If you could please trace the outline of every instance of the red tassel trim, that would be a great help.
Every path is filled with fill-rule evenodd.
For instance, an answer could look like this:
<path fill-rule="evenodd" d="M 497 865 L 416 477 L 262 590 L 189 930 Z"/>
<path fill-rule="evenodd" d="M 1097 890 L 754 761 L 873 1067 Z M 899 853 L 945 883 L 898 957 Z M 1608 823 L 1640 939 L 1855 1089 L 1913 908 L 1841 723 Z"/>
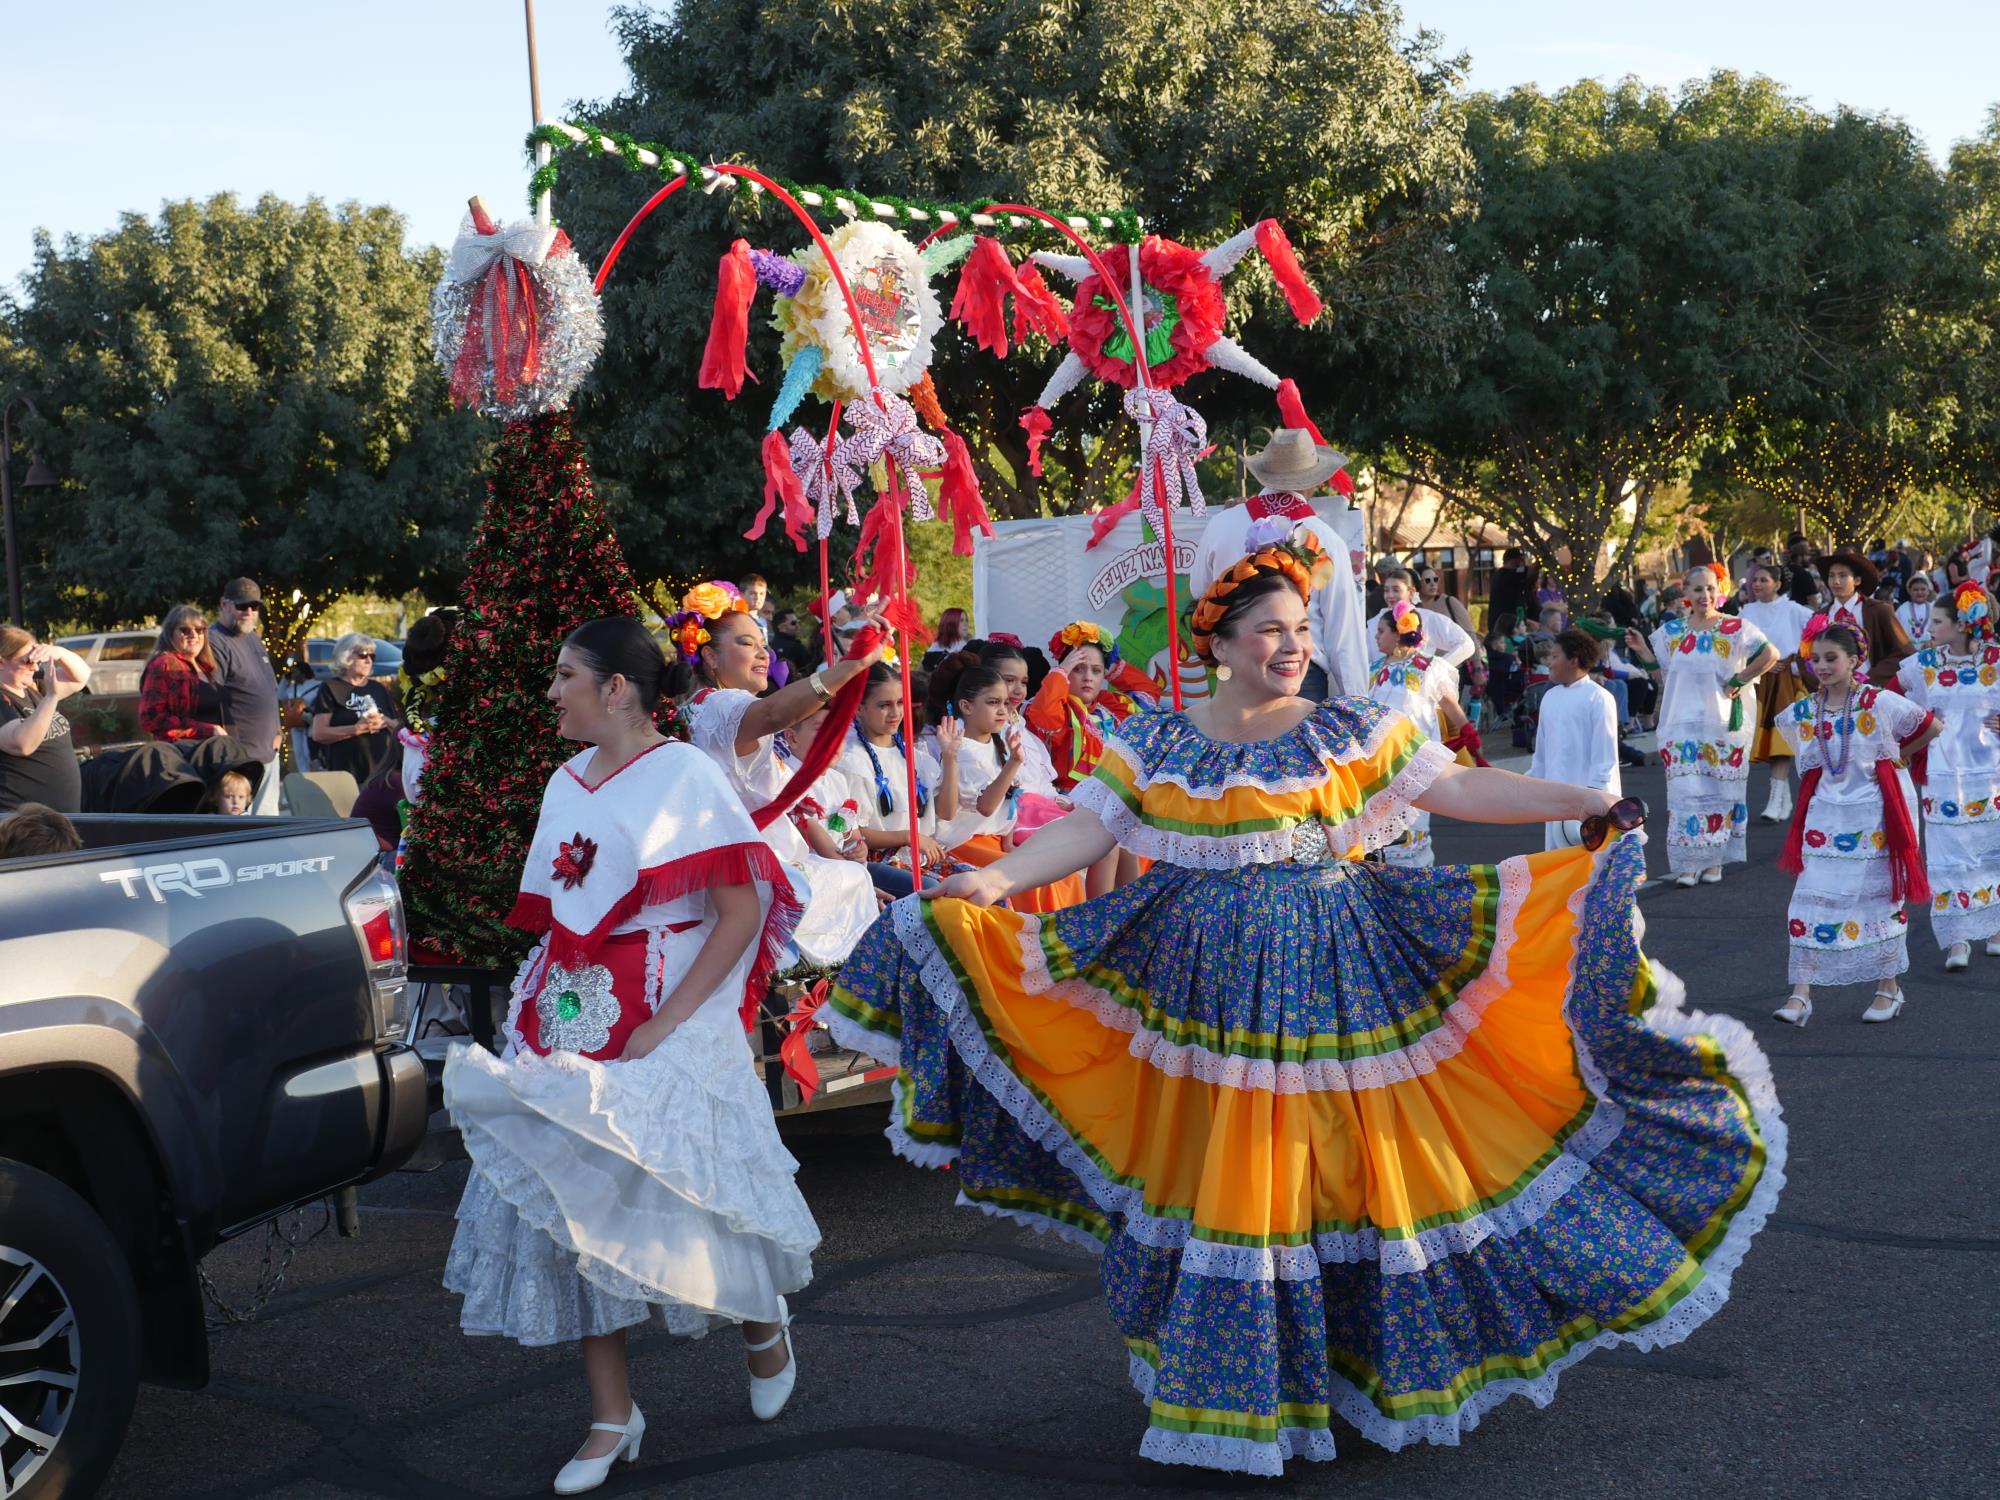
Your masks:
<path fill-rule="evenodd" d="M 1323 310 L 1324 304 L 1300 266 L 1293 248 L 1280 223 L 1275 219 L 1264 219 L 1256 225 L 1256 243 L 1284 294 L 1291 312 L 1303 324 L 1310 323 Z"/>
<path fill-rule="evenodd" d="M 799 479 L 791 466 L 788 444 L 780 431 L 766 433 L 760 449 L 765 481 L 762 506 L 744 536 L 746 540 L 760 541 L 771 518 L 782 504 L 784 522 L 797 550 L 806 551 L 806 542 L 801 526 L 801 517 L 808 523 L 812 518 Z"/>
<path fill-rule="evenodd" d="M 866 690 L 867 673 L 859 673 L 836 694 L 829 705 L 827 718 L 801 765 L 771 802 L 751 813 L 753 823 L 762 831 L 785 815 L 831 765 L 847 742 L 847 733 Z M 850 647 L 846 659 L 858 659 L 872 652 L 881 641 L 881 633 L 871 627 L 861 630 Z"/>
<path fill-rule="evenodd" d="M 1903 795 L 1896 762 L 1878 759 L 1875 769 L 1884 812 L 1883 828 L 1888 842 L 1892 881 L 1892 900 L 1928 903 L 1932 893 L 1927 878 L 1910 809 Z"/>
<path fill-rule="evenodd" d="M 1913 784 L 1919 787 L 1926 785 L 1928 780 L 1928 742 L 1925 747 L 1908 758 L 1908 766 Z M 1936 719 L 1935 713 L 1927 713 L 1924 719 L 1911 734 L 1898 742 L 1904 749 Z"/>
<path fill-rule="evenodd" d="M 989 538 L 995 533 L 980 492 L 977 475 L 966 441 L 954 431 L 947 429 L 941 434 L 947 456 L 940 476 L 939 493 L 940 508 L 951 521 L 954 529 L 954 554 L 969 557 L 973 553 L 972 534 L 976 530 Z"/>
<path fill-rule="evenodd" d="M 1803 842 L 1808 808 L 1823 774 L 1822 768 L 1815 767 L 1803 773 L 1792 817 L 1778 867 L 1790 875 L 1803 874 Z"/>
<path fill-rule="evenodd" d="M 1326 445 L 1325 438 L 1306 412 L 1296 382 L 1289 378 L 1284 378 L 1277 388 L 1277 402 L 1283 426 L 1307 430 L 1316 444 Z"/>
<path fill-rule="evenodd" d="M 731 401 L 739 395 L 747 373 L 747 339 L 749 310 L 757 289 L 757 277 L 747 241 L 739 237 L 721 259 L 711 325 L 698 376 L 699 388 L 722 390 Z"/>
<path fill-rule="evenodd" d="M 1037 265 L 1029 260 L 1018 269 L 1013 329 L 1015 342 L 1024 342 L 1029 331 L 1037 333 L 1052 343 L 1062 342 L 1069 334 L 1069 320 L 1058 297 L 1047 285 Z"/>
<path fill-rule="evenodd" d="M 1090 536 L 1085 545 L 1085 551 L 1093 549 L 1105 540 L 1124 517 L 1135 512 L 1140 505 L 1140 487 L 1136 478 L 1132 487 L 1122 500 L 1094 514 L 1091 519 Z"/>
<path fill-rule="evenodd" d="M 1028 447 L 1029 469 L 1034 476 L 1041 477 L 1043 473 L 1041 449 L 1043 442 L 1052 429 L 1052 418 L 1046 409 L 1036 406 L 1028 409 L 1020 419 L 1020 424 L 1028 435 Z"/>
<path fill-rule="evenodd" d="M 509 925 L 535 934 L 548 933 L 548 961 L 572 966 L 589 960 L 612 932 L 646 908 L 727 884 L 764 884 L 771 890 L 771 904 L 761 932 L 739 1013 L 746 1030 L 754 1025 L 771 977 L 805 910 L 775 852 L 765 843 L 744 843 L 719 847 L 639 871 L 633 885 L 588 934 L 578 934 L 554 921 L 548 897 L 522 892 L 507 919 Z"/>
<path fill-rule="evenodd" d="M 1020 285 L 1009 256 L 996 239 L 978 235 L 962 270 L 949 316 L 961 323 L 979 346 L 1003 358 L 1010 352 L 1004 301 L 1009 292 L 1018 292 Z"/>
<path fill-rule="evenodd" d="M 1355 486 L 1354 482 L 1344 469 L 1336 471 L 1329 482 L 1332 489 L 1344 497 L 1351 498 L 1355 492 Z"/>

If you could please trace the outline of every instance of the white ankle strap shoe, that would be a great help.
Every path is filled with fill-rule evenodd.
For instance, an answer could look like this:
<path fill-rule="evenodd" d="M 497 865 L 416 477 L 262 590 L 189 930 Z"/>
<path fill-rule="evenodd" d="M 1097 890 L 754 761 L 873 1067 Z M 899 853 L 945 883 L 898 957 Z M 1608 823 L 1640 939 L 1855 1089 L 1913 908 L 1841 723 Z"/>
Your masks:
<path fill-rule="evenodd" d="M 559 1472 L 554 1482 L 554 1494 L 565 1495 L 585 1493 L 602 1485 L 617 1462 L 634 1462 L 638 1459 L 645 1426 L 643 1415 L 635 1403 L 625 1424 L 593 1422 L 590 1430 L 620 1434 L 622 1440 L 607 1454 L 593 1458 L 574 1457 Z"/>
<path fill-rule="evenodd" d="M 787 1363 L 781 1371 L 770 1377 L 750 1376 L 750 1394 L 753 1413 L 759 1421 L 770 1421 L 777 1417 L 787 1404 L 796 1382 L 797 1360 L 789 1334 L 790 1318 L 788 1306 L 780 1297 L 780 1333 L 760 1343 L 746 1344 L 746 1352 L 760 1352 L 784 1344 L 787 1354 Z"/>

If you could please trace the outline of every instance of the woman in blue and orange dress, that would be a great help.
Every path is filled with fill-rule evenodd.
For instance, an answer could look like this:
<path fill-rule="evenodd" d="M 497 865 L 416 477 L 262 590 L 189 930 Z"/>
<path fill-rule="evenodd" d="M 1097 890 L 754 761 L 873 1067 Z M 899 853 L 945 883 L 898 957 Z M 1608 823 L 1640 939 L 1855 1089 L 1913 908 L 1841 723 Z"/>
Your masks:
<path fill-rule="evenodd" d="M 1106 741 L 1133 713 L 1157 707 L 1158 686 L 1142 673 L 1123 662 L 1111 633 L 1093 621 L 1074 621 L 1051 637 L 1048 648 L 1052 667 L 1023 713 L 1028 727 L 1047 748 L 1055 769 L 1056 790 L 1066 795 L 1091 775 L 1103 754 Z M 1094 897 L 1136 879 L 1143 869 L 1138 858 L 1116 849 L 1088 873 L 1089 894 Z"/>
<path fill-rule="evenodd" d="M 1194 611 L 1192 642 L 1220 679 L 1216 695 L 1181 714 L 1136 714 L 1119 726 L 1071 813 L 1010 857 L 891 907 L 849 958 L 831 1003 L 837 1037 L 899 1067 L 890 1138 L 914 1162 L 955 1165 L 966 1201 L 1102 1251 L 1102 1281 L 1151 1419 L 1140 1452 L 1151 1459 L 1272 1475 L 1288 1457 L 1332 1458 L 1336 1414 L 1379 1445 L 1454 1441 L 1508 1394 L 1546 1402 L 1560 1370 L 1593 1347 L 1676 1343 L 1713 1313 L 1783 1183 L 1784 1131 L 1764 1058 L 1740 1023 L 1681 1012 L 1678 983 L 1639 952 L 1632 899 L 1644 869 L 1637 807 L 1596 791 L 1463 766 L 1390 709 L 1356 697 L 1314 704 L 1297 696 L 1312 646 L 1304 601 L 1326 558 L 1305 540 L 1269 543 L 1222 574 Z M 1414 808 L 1485 821 L 1587 820 L 1587 847 L 1516 857 L 1496 866 L 1405 871 L 1362 861 L 1398 833 Z M 1088 865 L 1116 845 L 1156 860 L 1135 884 L 1044 919 L 994 908 L 1014 890 Z"/>

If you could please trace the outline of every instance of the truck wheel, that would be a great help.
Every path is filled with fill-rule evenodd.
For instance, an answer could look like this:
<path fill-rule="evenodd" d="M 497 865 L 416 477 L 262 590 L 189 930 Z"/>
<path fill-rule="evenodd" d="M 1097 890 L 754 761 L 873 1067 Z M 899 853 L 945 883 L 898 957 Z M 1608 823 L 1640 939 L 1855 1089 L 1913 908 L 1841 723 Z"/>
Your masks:
<path fill-rule="evenodd" d="M 87 1202 L 53 1176 L 9 1160 L 0 1160 L 0 1492 L 21 1500 L 91 1496 L 114 1459 L 133 1409 L 139 1369 L 139 1309 L 131 1272 L 109 1230 Z"/>

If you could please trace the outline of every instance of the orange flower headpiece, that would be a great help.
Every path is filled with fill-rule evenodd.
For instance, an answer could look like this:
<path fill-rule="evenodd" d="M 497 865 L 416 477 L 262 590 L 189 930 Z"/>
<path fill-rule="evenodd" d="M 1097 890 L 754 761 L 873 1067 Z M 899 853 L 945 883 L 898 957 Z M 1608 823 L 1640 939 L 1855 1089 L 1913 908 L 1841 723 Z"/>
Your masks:
<path fill-rule="evenodd" d="M 1189 620 L 1192 649 L 1201 660 L 1212 663 L 1211 645 L 1215 631 L 1226 614 L 1230 595 L 1257 578 L 1274 575 L 1282 577 L 1293 587 L 1303 602 L 1316 589 L 1325 585 L 1333 576 L 1333 561 L 1313 533 L 1301 530 L 1285 540 L 1260 547 L 1224 571 L 1196 603 Z"/>
<path fill-rule="evenodd" d="M 728 614 L 749 612 L 749 607 L 733 584 L 711 580 L 685 592 L 682 600 L 683 610 L 668 618 L 665 623 L 682 660 L 692 666 L 698 663 L 700 647 L 713 639 L 708 626 L 718 623 Z"/>
<path fill-rule="evenodd" d="M 1412 647 L 1420 645 L 1424 637 L 1424 628 L 1421 613 L 1406 600 L 1398 600 L 1391 610 L 1391 625 L 1401 645 Z"/>
<path fill-rule="evenodd" d="M 1060 664 L 1077 646 L 1088 645 L 1097 647 L 1104 656 L 1107 669 L 1119 664 L 1120 658 L 1114 639 L 1105 628 L 1092 621 L 1084 620 L 1069 623 L 1050 638 L 1047 651 L 1052 661 Z"/>
<path fill-rule="evenodd" d="M 1972 641 L 1991 642 L 1995 634 L 1994 601 L 1988 591 L 1975 582 L 1968 580 L 1959 584 L 1952 594 L 1951 602 L 1955 615 Z"/>

